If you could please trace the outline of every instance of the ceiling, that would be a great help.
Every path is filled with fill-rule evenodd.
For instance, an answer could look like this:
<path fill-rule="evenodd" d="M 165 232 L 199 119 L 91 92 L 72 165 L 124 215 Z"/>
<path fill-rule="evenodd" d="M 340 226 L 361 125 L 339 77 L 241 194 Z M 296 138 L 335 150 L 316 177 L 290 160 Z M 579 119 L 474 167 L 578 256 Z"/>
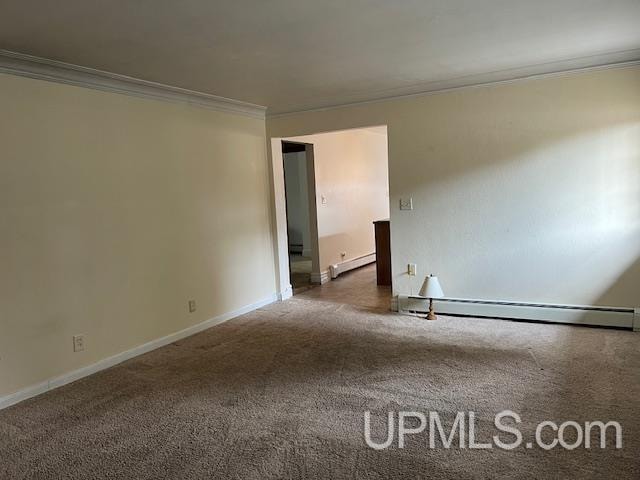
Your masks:
<path fill-rule="evenodd" d="M 640 59 L 640 0 L 195 0 L 66 0 L 58 3 L 48 0 L 2 0 L 0 19 L 0 48 L 267 106 L 271 114 L 343 104 L 531 75 Z"/>

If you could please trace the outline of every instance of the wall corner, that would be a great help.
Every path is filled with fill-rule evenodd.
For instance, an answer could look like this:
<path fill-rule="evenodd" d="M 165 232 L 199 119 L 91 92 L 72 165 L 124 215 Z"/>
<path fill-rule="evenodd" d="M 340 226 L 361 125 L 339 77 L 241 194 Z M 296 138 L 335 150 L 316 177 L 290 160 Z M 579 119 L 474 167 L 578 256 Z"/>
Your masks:
<path fill-rule="evenodd" d="M 319 272 L 312 272 L 310 276 L 310 280 L 311 284 L 320 285 L 324 284 L 330 281 L 331 279 L 330 273 L 329 270 L 325 270 L 318 273 Z"/>
<path fill-rule="evenodd" d="M 390 303 L 390 310 L 394 312 L 399 312 L 399 300 L 397 295 L 393 295 L 391 298 Z"/>

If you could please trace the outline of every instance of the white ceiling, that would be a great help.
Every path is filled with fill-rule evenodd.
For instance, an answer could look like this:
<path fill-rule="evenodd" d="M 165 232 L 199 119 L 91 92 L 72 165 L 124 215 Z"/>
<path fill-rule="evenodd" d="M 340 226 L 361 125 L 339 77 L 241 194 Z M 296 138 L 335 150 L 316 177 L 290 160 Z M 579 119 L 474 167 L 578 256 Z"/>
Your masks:
<path fill-rule="evenodd" d="M 267 106 L 271 114 L 362 101 L 549 72 L 640 59 L 640 0 L 178 0 L 2 0 L 0 12 L 0 48 Z"/>

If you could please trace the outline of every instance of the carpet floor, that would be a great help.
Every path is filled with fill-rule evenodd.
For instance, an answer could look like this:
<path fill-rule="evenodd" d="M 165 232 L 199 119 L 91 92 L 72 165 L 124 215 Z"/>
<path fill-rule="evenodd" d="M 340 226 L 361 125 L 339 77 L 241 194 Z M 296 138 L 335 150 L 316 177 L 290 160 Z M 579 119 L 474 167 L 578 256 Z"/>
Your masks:
<path fill-rule="evenodd" d="M 640 335 L 633 332 L 480 319 L 442 317 L 435 322 L 393 314 L 383 310 L 295 296 L 290 301 L 273 304 L 79 381 L 0 411 L 0 479 L 245 479 L 306 478 L 349 479 L 437 478 L 442 479 L 491 478 L 591 478 L 640 479 Z M 408 437 L 403 449 L 396 441 L 387 449 L 375 450 L 366 445 L 364 434 L 364 411 L 371 411 L 372 436 L 381 443 L 385 436 L 388 411 L 438 412 L 447 431 L 457 412 L 475 412 L 477 441 L 488 442 L 496 433 L 494 415 L 508 408 L 523 418 L 518 426 L 526 441 L 532 439 L 537 422 L 617 420 L 623 428 L 623 448 L 615 449 L 611 438 L 605 448 L 551 449 L 519 447 L 513 450 L 428 447 L 428 430 Z M 505 434 L 503 440 L 511 442 L 515 437 Z M 564 439 L 572 439 L 568 428 Z"/>

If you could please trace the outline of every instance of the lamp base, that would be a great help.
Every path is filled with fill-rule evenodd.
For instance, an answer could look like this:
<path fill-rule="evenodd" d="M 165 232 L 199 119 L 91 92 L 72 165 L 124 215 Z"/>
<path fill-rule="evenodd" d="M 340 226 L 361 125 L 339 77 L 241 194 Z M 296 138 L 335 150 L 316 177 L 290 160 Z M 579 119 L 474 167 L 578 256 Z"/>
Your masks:
<path fill-rule="evenodd" d="M 427 317 L 427 320 L 437 320 L 437 316 L 435 314 L 433 307 L 433 299 L 430 299 L 429 310 Z"/>

